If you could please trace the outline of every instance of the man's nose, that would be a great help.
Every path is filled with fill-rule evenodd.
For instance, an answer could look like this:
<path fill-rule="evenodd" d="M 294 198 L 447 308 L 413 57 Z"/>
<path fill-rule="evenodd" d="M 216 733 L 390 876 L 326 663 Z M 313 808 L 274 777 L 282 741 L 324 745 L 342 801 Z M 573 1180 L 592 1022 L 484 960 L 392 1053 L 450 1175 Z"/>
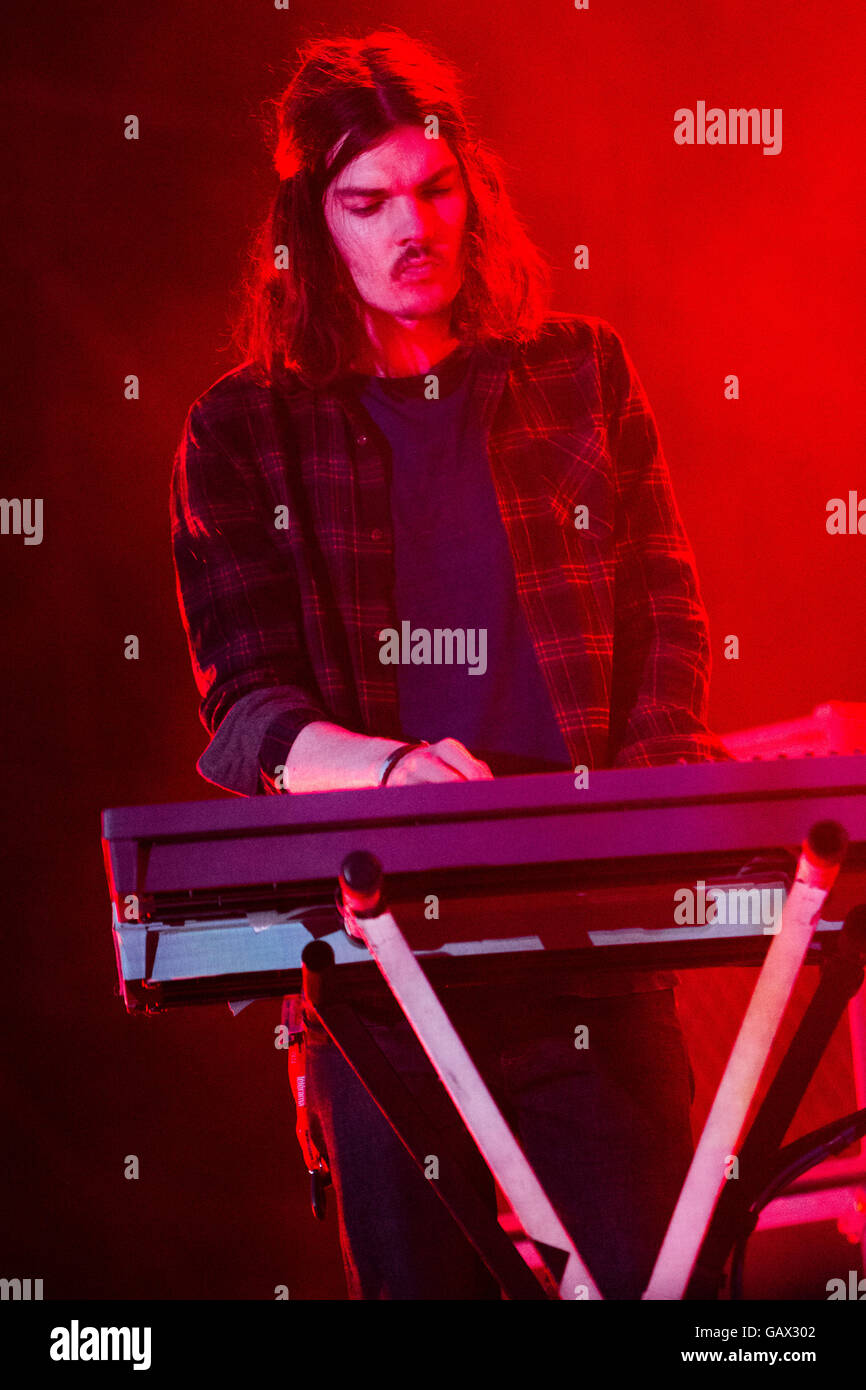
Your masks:
<path fill-rule="evenodd" d="M 407 241 L 423 239 L 432 223 L 433 210 L 430 205 L 417 198 L 405 198 L 398 201 L 396 212 L 396 231 L 398 240 Z"/>

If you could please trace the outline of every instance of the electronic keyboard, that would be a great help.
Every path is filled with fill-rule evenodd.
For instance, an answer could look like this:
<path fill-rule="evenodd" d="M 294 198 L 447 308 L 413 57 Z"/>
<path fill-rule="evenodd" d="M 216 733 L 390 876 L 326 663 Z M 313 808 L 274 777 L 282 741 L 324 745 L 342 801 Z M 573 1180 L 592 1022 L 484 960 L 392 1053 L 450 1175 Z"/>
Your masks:
<path fill-rule="evenodd" d="M 585 779 L 560 772 L 476 781 L 226 799 L 104 810 L 102 834 L 120 989 L 129 1012 L 152 1012 L 193 1003 L 236 1002 L 299 991 L 302 952 L 310 940 L 327 940 L 344 979 L 360 985 L 379 976 L 369 952 L 346 933 L 335 896 L 342 862 L 352 851 L 370 850 L 382 864 L 387 902 L 432 982 L 467 984 L 555 972 L 559 964 L 634 970 L 761 962 L 775 933 L 803 839 L 817 821 L 836 820 L 849 834 L 849 850 L 812 942 L 810 960 L 819 958 L 851 907 L 866 900 L 866 755 L 850 755 L 590 771 Z"/>

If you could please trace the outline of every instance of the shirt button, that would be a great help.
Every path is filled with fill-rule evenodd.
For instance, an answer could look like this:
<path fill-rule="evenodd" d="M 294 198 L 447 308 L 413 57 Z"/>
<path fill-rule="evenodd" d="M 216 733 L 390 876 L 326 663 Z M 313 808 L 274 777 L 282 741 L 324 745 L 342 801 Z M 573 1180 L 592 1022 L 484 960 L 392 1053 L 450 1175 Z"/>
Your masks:
<path fill-rule="evenodd" d="M 371 539 L 378 541 L 383 538 L 383 531 L 378 528 L 374 528 L 370 533 Z"/>
<path fill-rule="evenodd" d="M 356 443 L 360 446 L 365 446 L 368 442 L 368 436 L 365 434 L 361 434 L 357 436 Z"/>

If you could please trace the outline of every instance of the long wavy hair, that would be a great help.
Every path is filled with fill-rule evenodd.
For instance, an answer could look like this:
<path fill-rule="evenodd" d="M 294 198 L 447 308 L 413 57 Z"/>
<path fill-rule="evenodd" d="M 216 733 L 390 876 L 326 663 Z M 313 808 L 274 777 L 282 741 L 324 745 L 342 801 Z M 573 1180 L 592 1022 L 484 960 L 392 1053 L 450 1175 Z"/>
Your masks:
<path fill-rule="evenodd" d="M 280 181 L 267 216 L 252 241 L 240 289 L 241 307 L 233 327 L 232 342 L 268 385 L 281 370 L 294 370 L 308 387 L 325 387 L 351 370 L 367 346 L 363 303 L 328 230 L 323 207 L 324 191 L 348 163 L 401 125 L 426 126 L 432 115 L 460 165 L 468 195 L 462 285 L 452 305 L 451 334 L 472 344 L 492 339 L 530 340 L 537 332 L 549 304 L 550 269 L 517 218 L 506 191 L 499 157 L 473 134 L 465 118 L 458 77 L 447 62 L 397 28 L 388 27 L 362 38 L 314 39 L 301 50 L 299 66 L 281 97 L 265 105 L 272 122 L 273 159 Z"/>

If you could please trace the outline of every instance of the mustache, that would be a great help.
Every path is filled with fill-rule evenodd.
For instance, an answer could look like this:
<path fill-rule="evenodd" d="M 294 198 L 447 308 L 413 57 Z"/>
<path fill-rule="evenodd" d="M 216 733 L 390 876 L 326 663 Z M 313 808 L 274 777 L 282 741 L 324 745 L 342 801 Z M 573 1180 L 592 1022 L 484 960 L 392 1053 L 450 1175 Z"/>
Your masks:
<path fill-rule="evenodd" d="M 441 263 L 441 258 L 431 251 L 417 251 L 411 255 L 405 255 L 395 267 L 392 273 L 392 278 L 398 278 L 407 269 L 411 268 L 415 263 L 429 261 L 431 264 L 436 265 Z"/>

